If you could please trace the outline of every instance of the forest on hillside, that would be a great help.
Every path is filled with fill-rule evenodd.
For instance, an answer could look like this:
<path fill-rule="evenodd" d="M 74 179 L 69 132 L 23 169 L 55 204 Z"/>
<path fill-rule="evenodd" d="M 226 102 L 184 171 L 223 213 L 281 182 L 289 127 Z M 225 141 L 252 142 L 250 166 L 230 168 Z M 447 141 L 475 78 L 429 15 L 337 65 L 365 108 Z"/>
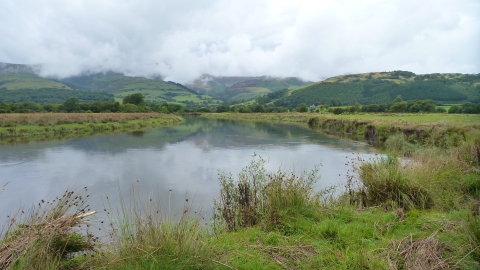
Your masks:
<path fill-rule="evenodd" d="M 456 103 L 469 102 L 478 103 L 480 100 L 480 75 L 465 75 L 454 77 L 437 76 L 434 74 L 429 75 L 421 75 L 406 79 L 397 75 L 391 75 L 385 76 L 380 79 L 376 79 L 369 76 L 348 75 L 334 81 L 327 81 L 314 84 L 299 90 L 275 100 L 272 96 L 267 95 L 264 99 L 260 98 L 259 103 L 265 102 L 265 100 L 274 100 L 276 106 L 283 106 L 291 108 L 295 107 L 302 103 L 311 104 L 346 105 L 351 105 L 357 102 L 361 104 L 375 104 L 388 103 L 396 97 L 400 95 L 405 100 L 416 100 L 431 99 L 441 103 Z"/>

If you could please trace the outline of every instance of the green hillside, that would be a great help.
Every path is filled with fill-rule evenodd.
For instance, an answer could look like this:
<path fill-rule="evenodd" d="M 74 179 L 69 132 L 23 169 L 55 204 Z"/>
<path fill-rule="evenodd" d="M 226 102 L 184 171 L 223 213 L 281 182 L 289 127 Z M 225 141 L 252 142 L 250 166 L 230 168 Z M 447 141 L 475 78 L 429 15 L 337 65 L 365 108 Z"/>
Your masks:
<path fill-rule="evenodd" d="M 113 95 L 108 93 L 90 92 L 75 90 L 63 83 L 53 79 L 43 78 L 35 74 L 32 67 L 24 65 L 0 63 L 0 100 L 10 103 L 29 102 L 34 102 L 42 105 L 47 104 L 54 103 L 58 104 L 62 103 L 67 99 L 74 96 L 83 102 L 92 102 L 96 100 L 107 101 L 113 101 Z"/>
<path fill-rule="evenodd" d="M 226 101 L 236 101 L 253 99 L 276 91 L 304 85 L 307 83 L 299 79 L 291 77 L 287 78 L 280 78 L 263 76 L 257 77 L 219 77 L 207 75 L 206 74 L 187 85 L 189 87 L 200 93 L 208 93 L 208 94 L 222 99 Z"/>
<path fill-rule="evenodd" d="M 208 95 L 200 94 L 178 83 L 140 77 L 131 77 L 116 73 L 111 72 L 77 76 L 57 80 L 52 78 L 45 78 L 38 76 L 35 72 L 35 67 L 16 64 L 0 63 L 0 99 L 6 102 L 13 103 L 31 101 L 41 104 L 56 103 L 62 103 L 67 99 L 74 96 L 78 98 L 83 102 L 89 102 L 97 100 L 106 101 L 121 101 L 126 96 L 135 93 L 142 93 L 145 97 L 145 101 L 155 103 L 171 102 L 193 106 L 200 105 L 205 105 L 222 104 L 221 100 L 213 98 Z"/>
<path fill-rule="evenodd" d="M 304 103 L 309 104 L 335 104 L 350 105 L 358 102 L 361 104 L 378 104 L 391 102 L 396 96 L 401 95 L 404 100 L 431 99 L 441 103 L 480 102 L 480 74 L 431 74 L 417 75 L 411 72 L 403 71 L 395 71 L 393 72 L 382 72 L 339 76 L 327 79 L 327 80 L 309 85 L 290 92 L 276 98 L 271 94 L 259 100 L 263 103 L 268 102 L 273 102 L 276 106 L 295 107 L 299 104 Z"/>
<path fill-rule="evenodd" d="M 206 73 L 192 82 L 185 85 L 199 93 L 206 94 L 214 96 L 218 96 L 222 94 L 227 88 L 237 83 L 252 80 L 259 78 L 260 77 L 252 77 L 230 76 L 214 76 L 207 74 Z"/>
<path fill-rule="evenodd" d="M 61 83 L 54 80 L 43 78 L 38 76 L 33 73 L 25 72 L 0 72 L 0 89 L 10 90 L 29 89 L 43 89 L 47 88 L 56 89 L 71 89 L 66 84 Z"/>
<path fill-rule="evenodd" d="M 145 101 L 150 102 L 158 103 L 165 102 L 175 102 L 193 105 L 200 104 L 219 104 L 222 102 L 207 95 L 202 95 L 195 92 L 180 84 L 158 80 L 139 77 L 130 77 L 117 73 L 99 73 L 101 74 L 86 75 L 67 78 L 61 81 L 73 88 L 91 91 L 96 91 L 110 93 L 114 95 L 116 101 L 120 101 L 126 96 L 135 93 L 142 93 L 145 97 Z"/>

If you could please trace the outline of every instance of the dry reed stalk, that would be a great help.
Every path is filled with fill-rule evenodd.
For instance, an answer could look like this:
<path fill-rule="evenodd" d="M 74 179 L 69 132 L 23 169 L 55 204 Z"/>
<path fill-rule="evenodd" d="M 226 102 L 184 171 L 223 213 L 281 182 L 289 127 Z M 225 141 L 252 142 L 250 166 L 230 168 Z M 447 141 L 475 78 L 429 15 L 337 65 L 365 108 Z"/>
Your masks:
<path fill-rule="evenodd" d="M 390 251 L 387 255 L 388 269 L 395 270 L 400 268 L 403 269 L 419 270 L 428 269 L 436 270 L 451 269 L 448 259 L 444 258 L 442 254 L 449 249 L 445 245 L 435 238 L 436 232 L 426 238 L 420 239 L 413 239 L 411 235 L 398 241 L 392 242 Z"/>
<path fill-rule="evenodd" d="M 71 237 L 76 234 L 80 235 L 78 232 L 84 223 L 87 222 L 83 219 L 96 213 L 95 211 L 88 212 L 81 195 L 77 195 L 74 191 L 66 191 L 63 197 L 55 199 L 52 203 L 42 200 L 38 207 L 33 210 L 24 218 L 20 215 L 16 217 L 11 217 L 8 227 L 0 240 L 0 269 L 6 269 L 15 262 L 24 258 L 27 262 L 27 267 L 31 260 L 48 260 L 47 257 L 61 258 L 72 252 L 85 251 L 90 251 L 94 249 L 93 239 L 93 235 L 89 234 L 83 239 L 75 239 Z M 38 262 L 32 263 L 38 266 Z M 22 209 L 20 213 L 25 213 Z M 35 258 L 39 256 L 43 258 Z"/>

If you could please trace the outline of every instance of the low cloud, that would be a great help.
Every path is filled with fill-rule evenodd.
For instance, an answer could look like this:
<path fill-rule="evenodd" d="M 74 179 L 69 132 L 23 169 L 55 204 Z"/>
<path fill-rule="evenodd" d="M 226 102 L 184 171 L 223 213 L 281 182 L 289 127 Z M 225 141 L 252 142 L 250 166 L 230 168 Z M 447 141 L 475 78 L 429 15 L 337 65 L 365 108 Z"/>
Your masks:
<path fill-rule="evenodd" d="M 16 0 L 5 0 L 0 3 L 0 36 L 0 62 L 31 64 L 43 64 L 41 75 L 64 77 L 86 72 L 117 71 L 130 75 L 145 76 L 161 75 L 164 79 L 185 83 L 205 73 L 216 75 L 273 76 L 295 76 L 314 81 L 340 74 L 376 71 L 407 70 L 417 73 L 448 72 L 479 73 L 480 67 L 480 18 L 478 14 L 480 3 L 475 0 L 447 1 L 382 0 L 296 1 L 223 1 L 219 0 L 193 1 L 182 0 L 170 1 L 134 0 L 114 1 L 75 0 L 71 1 L 49 0 L 38 1 Z"/>

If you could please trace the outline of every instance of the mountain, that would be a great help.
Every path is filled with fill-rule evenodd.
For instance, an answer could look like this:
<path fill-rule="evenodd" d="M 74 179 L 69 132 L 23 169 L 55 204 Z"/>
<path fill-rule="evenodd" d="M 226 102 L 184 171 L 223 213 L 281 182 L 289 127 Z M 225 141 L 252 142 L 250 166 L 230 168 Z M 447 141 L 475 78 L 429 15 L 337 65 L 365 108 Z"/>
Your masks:
<path fill-rule="evenodd" d="M 57 104 L 63 103 L 67 99 L 74 96 L 83 102 L 91 102 L 96 100 L 107 101 L 113 101 L 113 95 L 108 93 L 88 92 L 75 90 L 63 83 L 53 79 L 45 78 L 38 76 L 35 72 L 39 67 L 16 64 L 0 63 L 0 100 L 10 103 L 29 102 L 33 102 L 41 104 L 48 104 L 52 103 Z"/>
<path fill-rule="evenodd" d="M 147 102 L 172 102 L 190 105 L 201 105 L 222 104 L 221 100 L 213 98 L 208 95 L 202 95 L 178 83 L 140 77 L 134 77 L 126 76 L 120 73 L 110 72 L 80 75 L 61 79 L 49 78 L 44 78 L 36 74 L 39 66 L 31 66 L 16 64 L 0 63 L 0 99 L 6 102 L 13 103 L 31 101 L 41 104 L 56 103 L 62 103 L 67 99 L 74 96 L 78 98 L 83 102 L 89 102 L 97 100 L 108 101 L 121 101 L 127 95 L 140 92 L 144 95 Z"/>
<path fill-rule="evenodd" d="M 315 83 L 297 88 L 292 91 L 285 92 L 280 95 L 269 94 L 265 97 L 258 99 L 261 104 L 273 103 L 277 106 L 283 106 L 292 108 L 297 106 L 302 103 L 310 104 L 333 104 L 350 105 L 358 102 L 361 104 L 374 104 L 389 103 L 399 95 L 405 100 L 426 99 L 431 99 L 440 103 L 447 103 L 480 102 L 480 74 L 460 74 L 456 73 L 440 74 L 439 73 L 418 75 L 407 71 L 394 71 L 392 72 L 377 72 L 337 76 Z"/>
<path fill-rule="evenodd" d="M 178 83 L 140 77 L 130 77 L 119 73 L 111 72 L 100 73 L 76 76 L 60 80 L 65 84 L 73 88 L 89 91 L 96 91 L 110 93 L 114 95 L 116 101 L 120 101 L 126 96 L 135 93 L 143 93 L 147 102 L 174 102 L 193 105 L 198 104 L 219 104 L 223 102 L 210 96 L 200 94 Z"/>
<path fill-rule="evenodd" d="M 205 74 L 186 86 L 200 93 L 205 93 L 222 99 L 228 101 L 228 100 L 235 101 L 253 99 L 276 91 L 304 85 L 307 83 L 300 79 L 292 77 L 286 78 L 269 77 L 265 76 L 253 77 L 218 77 Z"/>

